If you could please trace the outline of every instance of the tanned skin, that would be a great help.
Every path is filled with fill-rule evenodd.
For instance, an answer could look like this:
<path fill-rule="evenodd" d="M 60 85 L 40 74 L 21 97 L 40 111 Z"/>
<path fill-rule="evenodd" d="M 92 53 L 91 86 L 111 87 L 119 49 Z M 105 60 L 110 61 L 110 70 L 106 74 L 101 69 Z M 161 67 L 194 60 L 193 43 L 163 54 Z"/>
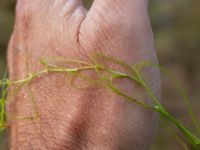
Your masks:
<path fill-rule="evenodd" d="M 10 125 L 9 132 L 9 146 L 10 150 L 113 150 L 145 150 L 149 149 L 151 143 L 155 132 L 157 118 L 156 114 L 137 105 L 126 101 L 125 99 L 97 86 L 89 86 L 83 89 L 74 88 L 66 83 L 66 76 L 62 74 L 51 73 L 36 79 L 27 85 L 22 86 L 17 93 L 12 92 L 11 88 L 7 105 L 8 121 Z M 26 78 L 28 73 L 40 71 L 43 66 L 39 63 L 42 58 L 50 57 L 59 58 L 71 58 L 89 61 L 93 52 L 100 52 L 118 58 L 132 65 L 138 62 L 147 60 L 156 63 L 157 61 L 154 45 L 154 40 L 148 14 L 148 0 L 94 0 L 93 4 L 90 10 L 86 10 L 83 5 L 81 0 L 18 0 L 16 10 L 16 19 L 13 33 L 10 42 L 8 52 L 9 73 L 11 81 Z M 119 81 L 119 85 L 127 92 L 132 95 L 137 94 L 145 101 L 151 103 L 151 101 L 145 93 L 138 85 L 134 85 L 129 81 Z M 159 72 L 155 69 L 149 69 L 144 72 L 147 77 L 147 81 L 152 88 L 154 93 L 158 96 L 160 91 Z M 13 116 L 33 116 L 32 119 L 18 119 Z M 84 86 L 85 82 L 80 82 L 80 86 Z"/>

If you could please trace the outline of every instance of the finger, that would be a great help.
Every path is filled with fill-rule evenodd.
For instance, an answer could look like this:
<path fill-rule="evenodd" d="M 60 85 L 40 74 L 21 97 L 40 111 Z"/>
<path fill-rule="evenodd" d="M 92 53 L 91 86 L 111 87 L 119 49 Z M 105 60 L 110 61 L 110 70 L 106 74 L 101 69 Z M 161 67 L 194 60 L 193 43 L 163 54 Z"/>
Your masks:
<path fill-rule="evenodd" d="M 57 4 L 62 5 L 66 3 L 72 3 L 83 4 L 82 1 L 83 0 L 50 0 L 52 1 L 46 0 L 41 1 L 39 0 L 32 1 L 28 0 L 17 0 L 17 4 L 20 5 L 28 5 L 26 4 L 30 5 L 34 3 L 38 3 L 42 4 L 47 3 L 51 3 L 52 5 L 52 3 L 56 5 Z"/>
<path fill-rule="evenodd" d="M 62 19 L 62 17 L 66 17 L 64 18 L 68 21 L 70 20 L 68 20 L 71 16 L 76 16 L 74 17 L 73 17 L 73 21 L 76 21 L 77 19 L 82 20 L 81 18 L 84 18 L 87 12 L 83 5 L 82 0 L 41 0 L 43 1 L 37 0 L 32 1 L 28 0 L 19 0 L 17 1 L 16 12 L 16 19 L 15 24 L 16 30 L 19 30 L 19 28 L 24 28 L 21 30 L 24 30 L 29 24 L 31 19 L 33 22 L 33 19 L 42 20 L 47 19 L 47 20 L 59 18 Z"/>
<path fill-rule="evenodd" d="M 81 35 L 80 41 L 84 43 L 84 45 L 92 45 L 84 41 L 82 37 L 86 36 L 94 41 L 94 43 L 102 44 L 98 41 L 111 42 L 107 39 L 112 39 L 113 44 L 111 45 L 115 48 L 119 41 L 125 41 L 122 39 L 128 39 L 127 42 L 135 46 L 130 46 L 133 50 L 136 46 L 141 47 L 140 45 L 148 45 L 149 43 L 153 43 L 152 36 L 152 32 L 147 9 L 148 4 L 148 0 L 94 0 L 93 4 L 86 17 L 81 27 L 81 33 L 86 33 Z M 105 37 L 104 41 L 101 37 Z M 143 46 L 145 50 L 147 47 Z M 98 39 L 99 36 L 102 39 Z M 98 47 L 97 49 L 99 49 L 99 45 Z"/>
<path fill-rule="evenodd" d="M 131 27 L 132 29 L 133 25 L 135 27 L 139 24 L 144 24 L 149 25 L 148 13 L 147 9 L 148 4 L 148 0 L 94 0 L 93 4 L 88 14 L 88 16 L 93 16 L 89 18 L 92 19 L 93 19 L 99 23 L 105 22 L 109 25 L 107 26 L 112 26 L 114 27 L 120 25 L 120 24 L 127 27 L 127 28 Z"/>
<path fill-rule="evenodd" d="M 120 15 L 120 14 L 125 15 L 127 16 L 125 17 L 132 17 L 132 15 L 130 14 L 137 13 L 138 13 L 142 11 L 146 11 L 147 9 L 148 4 L 148 0 L 94 0 L 91 10 L 94 9 L 94 11 L 102 11 L 106 12 L 113 13 Z"/>
<path fill-rule="evenodd" d="M 17 3 L 16 12 L 17 16 L 19 13 L 19 16 L 23 14 L 27 14 L 27 12 L 31 12 L 30 10 L 34 11 L 36 13 L 41 12 L 41 11 L 46 9 L 46 14 L 48 10 L 55 10 L 59 12 L 66 11 L 70 12 L 72 14 L 74 9 L 75 11 L 77 7 L 78 8 L 85 9 L 83 5 L 82 0 L 50 0 L 52 1 L 47 0 L 39 1 L 41 0 L 36 0 L 32 1 L 28 0 L 18 0 Z"/>

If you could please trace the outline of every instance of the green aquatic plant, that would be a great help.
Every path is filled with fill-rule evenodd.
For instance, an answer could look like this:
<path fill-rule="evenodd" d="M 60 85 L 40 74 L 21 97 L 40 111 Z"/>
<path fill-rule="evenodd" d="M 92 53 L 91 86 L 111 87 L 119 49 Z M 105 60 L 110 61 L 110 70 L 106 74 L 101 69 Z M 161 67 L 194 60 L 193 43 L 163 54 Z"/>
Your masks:
<path fill-rule="evenodd" d="M 148 61 L 138 63 L 132 66 L 122 61 L 111 56 L 107 56 L 99 53 L 95 53 L 92 57 L 92 61 L 90 63 L 85 61 L 72 59 L 60 58 L 43 58 L 40 62 L 44 69 L 38 72 L 33 73 L 29 73 L 26 78 L 19 80 L 13 81 L 8 79 L 5 74 L 4 78 L 0 82 L 1 93 L 0 106 L 0 128 L 1 130 L 5 129 L 8 125 L 6 123 L 6 113 L 5 108 L 6 102 L 6 98 L 9 88 L 13 86 L 22 86 L 31 82 L 38 77 L 47 75 L 50 73 L 61 73 L 70 74 L 74 77 L 70 83 L 73 84 L 73 79 L 76 78 L 80 78 L 84 80 L 93 85 L 97 85 L 103 88 L 105 88 L 122 97 L 132 103 L 135 103 L 147 109 L 153 110 L 158 113 L 164 118 L 174 124 L 185 136 L 188 141 L 194 148 L 198 150 L 200 147 L 200 138 L 195 135 L 191 130 L 186 127 L 178 120 L 174 117 L 164 108 L 159 99 L 153 92 L 147 83 L 146 83 L 144 75 L 142 74 L 142 70 L 147 67 L 152 67 L 158 69 L 165 72 L 174 82 L 179 92 L 182 96 L 187 106 L 188 111 L 198 133 L 200 132 L 200 126 L 192 110 L 188 97 L 180 84 L 170 72 L 166 69 L 158 65 L 152 63 Z M 127 79 L 142 87 L 154 103 L 149 104 L 130 96 L 122 91 L 120 88 L 115 85 L 116 78 L 118 80 L 123 79 Z M 33 119 L 39 117 L 39 114 L 37 110 L 37 104 L 35 103 L 34 96 L 30 90 L 29 90 L 32 100 L 34 108 L 36 114 L 35 117 L 20 116 L 16 116 L 17 119 Z M 123 72 L 115 69 L 109 66 L 110 63 L 114 64 L 126 69 L 130 73 Z M 188 149 L 185 143 L 177 136 L 175 136 L 184 149 Z M 96 79 L 87 75 L 84 75 L 84 71 L 92 71 Z M 60 63 L 64 64 L 66 65 L 57 65 Z M 16 92 L 19 90 L 15 90 L 15 94 Z"/>

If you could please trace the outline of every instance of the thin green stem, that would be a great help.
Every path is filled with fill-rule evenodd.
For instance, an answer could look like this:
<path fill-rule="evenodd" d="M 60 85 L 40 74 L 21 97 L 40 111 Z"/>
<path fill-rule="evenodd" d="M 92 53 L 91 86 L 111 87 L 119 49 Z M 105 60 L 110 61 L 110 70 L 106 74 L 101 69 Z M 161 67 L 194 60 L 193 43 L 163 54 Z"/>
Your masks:
<path fill-rule="evenodd" d="M 146 83 L 140 71 L 141 68 L 150 63 L 137 64 L 133 67 L 131 71 L 135 75 L 129 75 L 125 73 L 117 71 L 105 66 L 98 63 L 94 59 L 95 65 L 86 62 L 72 59 L 56 59 L 56 61 L 68 62 L 78 64 L 82 66 L 82 67 L 73 68 L 61 67 L 50 64 L 49 61 L 53 59 L 46 59 L 48 60 L 43 59 L 41 62 L 45 69 L 35 73 L 29 73 L 27 77 L 23 79 L 15 81 L 11 81 L 5 78 L 0 81 L 0 86 L 3 91 L 0 105 L 1 109 L 0 118 L 0 126 L 2 129 L 5 124 L 5 101 L 8 89 L 4 89 L 9 87 L 13 85 L 20 85 L 29 84 L 34 79 L 46 74 L 51 73 L 76 73 L 76 75 L 82 71 L 92 70 L 96 73 L 99 78 L 97 81 L 92 78 L 90 82 L 97 84 L 110 90 L 114 93 L 120 96 L 129 101 L 137 104 L 145 108 L 153 110 L 157 112 L 177 126 L 183 133 L 190 143 L 197 149 L 199 148 L 200 144 L 200 139 L 196 136 L 187 128 L 179 121 L 175 118 L 163 107 L 158 99 Z M 154 103 L 153 105 L 146 104 L 145 102 L 138 100 L 127 95 L 114 86 L 113 80 L 117 78 L 126 78 L 131 80 L 135 82 L 144 88 L 147 93 Z M 189 112 L 196 127 L 200 131 L 199 125 L 193 112 L 191 107 L 187 96 L 178 83 L 177 85 L 188 107 Z M 116 63 L 126 67 L 131 69 L 131 67 L 122 61 L 111 58 Z M 33 100 L 34 109 L 37 116 L 39 114 L 36 102 Z M 102 74 L 104 72 L 110 73 L 108 76 Z M 32 98 L 34 97 L 30 88 L 30 93 Z M 26 117 L 17 117 L 23 119 Z M 109 56 L 105 58 L 109 60 Z M 85 79 L 89 80 L 87 77 Z M 100 56 L 103 57 L 105 56 Z"/>
<path fill-rule="evenodd" d="M 179 91 L 182 96 L 186 106 L 189 114 L 190 114 L 192 122 L 193 122 L 195 126 L 199 133 L 200 131 L 200 125 L 198 120 L 197 119 L 197 118 L 194 113 L 192 109 L 192 107 L 189 101 L 189 99 L 188 95 L 187 95 L 185 90 L 183 88 L 181 84 L 176 78 L 175 76 L 171 74 L 168 70 L 163 67 L 159 66 L 159 68 L 167 74 L 168 74 L 168 76 L 172 79 L 175 84 L 175 85 Z"/>
<path fill-rule="evenodd" d="M 177 126 L 184 134 L 189 141 L 195 148 L 199 148 L 200 144 L 200 139 L 196 136 L 187 128 L 179 121 L 176 119 L 170 114 L 161 106 L 156 106 L 152 107 L 153 110 L 159 113 L 169 120 Z"/>
<path fill-rule="evenodd" d="M 184 135 L 187 137 L 190 142 L 195 148 L 199 148 L 200 144 L 200 139 L 196 136 L 188 129 L 185 127 L 184 126 L 181 122 L 177 120 L 169 113 L 164 109 L 157 98 L 153 93 L 151 89 L 148 87 L 143 78 L 143 77 L 139 71 L 139 70 L 135 69 L 137 68 L 135 66 L 134 69 L 138 78 L 145 89 L 147 93 L 154 102 L 156 104 L 151 108 L 155 111 L 158 112 L 172 122 L 182 131 L 183 131 Z"/>
<path fill-rule="evenodd" d="M 150 108 L 150 106 L 143 102 L 135 99 L 125 94 L 115 87 L 110 85 L 109 87 L 112 91 L 113 92 L 118 95 L 126 99 L 130 102 L 133 102 L 146 108 Z"/>
<path fill-rule="evenodd" d="M 169 127 L 168 128 L 172 134 L 172 136 L 173 134 L 175 138 L 183 148 L 185 150 L 189 150 L 188 146 L 187 146 L 181 138 L 177 135 L 176 131 L 174 131 L 174 130 L 171 126 Z"/>

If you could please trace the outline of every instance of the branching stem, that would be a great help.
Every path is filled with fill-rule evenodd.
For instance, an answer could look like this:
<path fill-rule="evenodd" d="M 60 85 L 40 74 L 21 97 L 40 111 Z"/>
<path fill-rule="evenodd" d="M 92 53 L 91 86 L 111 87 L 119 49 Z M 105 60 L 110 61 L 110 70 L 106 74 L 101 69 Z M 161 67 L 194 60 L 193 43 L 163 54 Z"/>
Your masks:
<path fill-rule="evenodd" d="M 2 91 L 0 102 L 0 128 L 2 129 L 6 128 L 6 120 L 5 115 L 6 117 L 5 109 L 6 97 L 8 90 L 8 88 L 14 85 L 21 85 L 28 84 L 37 78 L 44 75 L 48 75 L 48 73 L 74 73 L 78 74 L 82 71 L 86 71 L 90 70 L 94 72 L 99 78 L 99 82 L 93 79 L 90 79 L 90 82 L 96 84 L 103 84 L 105 88 L 110 90 L 114 93 L 120 96 L 129 101 L 137 104 L 147 109 L 151 109 L 160 114 L 179 128 L 183 133 L 188 140 L 193 146 L 194 148 L 199 149 L 200 145 L 200 139 L 196 136 L 187 128 L 179 121 L 176 119 L 163 107 L 158 99 L 146 83 L 141 72 L 142 67 L 150 63 L 144 63 L 136 64 L 135 66 L 131 67 L 125 63 L 119 60 L 113 61 L 124 66 L 128 68 L 132 68 L 131 72 L 136 73 L 133 75 L 129 75 L 126 73 L 117 71 L 102 64 L 94 60 L 95 64 L 91 64 L 83 61 L 71 59 L 50 59 L 46 60 L 44 58 L 41 62 L 45 69 L 35 73 L 29 73 L 27 77 L 23 79 L 14 81 L 10 81 L 5 76 L 0 82 L 0 87 Z M 153 102 L 153 106 L 142 101 L 129 96 L 124 93 L 114 85 L 114 79 L 116 79 L 125 78 L 130 80 L 134 82 L 143 87 L 146 92 Z M 56 66 L 49 63 L 51 60 L 77 64 L 82 67 L 77 67 L 73 68 Z M 190 106 L 189 107 L 189 112 L 192 117 L 192 119 L 196 126 L 199 127 L 195 117 Z M 188 105 L 189 102 L 183 91 L 181 91 L 183 96 L 186 101 Z M 24 117 L 17 116 L 18 119 L 23 119 Z M 34 107 L 36 107 L 36 103 L 33 101 Z M 104 75 L 105 72 L 110 75 Z M 37 115 L 39 113 L 36 111 Z"/>

